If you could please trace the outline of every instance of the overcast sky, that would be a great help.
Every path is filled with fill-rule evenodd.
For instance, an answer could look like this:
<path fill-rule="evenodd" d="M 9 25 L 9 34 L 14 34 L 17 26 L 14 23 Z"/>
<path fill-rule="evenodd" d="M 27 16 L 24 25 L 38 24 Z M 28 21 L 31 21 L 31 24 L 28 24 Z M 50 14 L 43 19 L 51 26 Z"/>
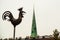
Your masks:
<path fill-rule="evenodd" d="M 21 24 L 19 24 L 16 28 L 16 37 L 21 37 L 19 36 L 24 37 L 32 35 L 31 34 L 32 21 L 33 13 L 33 3 L 35 7 L 35 10 L 36 22 L 38 35 L 42 36 L 45 35 L 49 35 L 53 34 L 53 30 L 55 29 L 59 29 L 57 30 L 60 31 L 60 0 L 0 0 L 0 38 L 7 38 L 11 37 L 9 38 L 13 37 L 13 25 L 9 22 L 7 20 L 5 21 L 2 20 L 2 14 L 6 11 L 8 10 L 11 11 L 15 19 L 16 18 L 17 20 L 19 13 L 18 9 L 22 7 L 24 8 L 22 9 L 26 12 L 23 19 Z"/>

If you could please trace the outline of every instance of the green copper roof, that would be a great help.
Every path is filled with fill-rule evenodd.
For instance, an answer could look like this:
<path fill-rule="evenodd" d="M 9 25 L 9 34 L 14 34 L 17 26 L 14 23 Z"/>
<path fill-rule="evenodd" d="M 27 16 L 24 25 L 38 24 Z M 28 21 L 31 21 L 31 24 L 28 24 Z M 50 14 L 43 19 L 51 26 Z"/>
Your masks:
<path fill-rule="evenodd" d="M 35 14 L 35 10 L 33 8 L 33 16 L 32 25 L 31 36 L 32 37 L 34 38 L 37 37 L 37 32 L 36 23 Z"/>

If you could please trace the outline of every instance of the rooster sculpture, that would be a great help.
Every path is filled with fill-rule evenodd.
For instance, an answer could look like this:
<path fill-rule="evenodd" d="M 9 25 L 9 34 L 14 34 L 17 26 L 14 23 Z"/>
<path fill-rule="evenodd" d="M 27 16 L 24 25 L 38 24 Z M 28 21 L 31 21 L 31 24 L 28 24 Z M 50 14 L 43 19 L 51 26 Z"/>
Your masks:
<path fill-rule="evenodd" d="M 15 40 L 15 30 L 16 26 L 22 22 L 22 18 L 25 16 L 23 16 L 24 14 L 22 13 L 27 13 L 23 11 L 23 8 L 19 8 L 21 9 L 18 9 L 19 13 L 19 15 L 18 19 L 15 19 L 10 11 L 5 11 L 2 16 L 3 21 L 4 20 L 8 19 L 8 21 L 10 21 L 14 27 L 14 33 L 13 37 Z M 10 19 L 7 18 L 8 16 L 9 18 Z"/>

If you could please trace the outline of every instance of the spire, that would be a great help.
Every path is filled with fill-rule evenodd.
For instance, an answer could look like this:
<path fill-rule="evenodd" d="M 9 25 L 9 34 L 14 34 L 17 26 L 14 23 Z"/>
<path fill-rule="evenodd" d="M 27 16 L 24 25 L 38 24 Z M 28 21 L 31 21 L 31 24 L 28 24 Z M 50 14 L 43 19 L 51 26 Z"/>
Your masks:
<path fill-rule="evenodd" d="M 31 37 L 36 38 L 37 36 L 37 31 L 36 24 L 35 15 L 35 11 L 33 7 L 33 16 L 32 25 L 31 36 Z"/>

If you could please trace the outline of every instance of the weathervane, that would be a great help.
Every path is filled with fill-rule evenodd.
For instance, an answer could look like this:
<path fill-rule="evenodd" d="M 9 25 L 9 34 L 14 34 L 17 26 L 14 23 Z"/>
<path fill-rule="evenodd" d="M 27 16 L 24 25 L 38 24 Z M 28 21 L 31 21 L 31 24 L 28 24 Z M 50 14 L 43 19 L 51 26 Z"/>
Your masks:
<path fill-rule="evenodd" d="M 3 21 L 4 20 L 8 19 L 5 17 L 9 17 L 8 22 L 9 20 L 14 27 L 14 33 L 13 37 L 15 40 L 15 30 L 16 26 L 22 22 L 22 20 L 23 16 L 24 18 L 23 13 L 27 13 L 23 11 L 23 8 L 19 8 L 21 9 L 18 9 L 19 13 L 19 15 L 18 19 L 15 19 L 10 11 L 5 11 L 2 16 Z"/>

